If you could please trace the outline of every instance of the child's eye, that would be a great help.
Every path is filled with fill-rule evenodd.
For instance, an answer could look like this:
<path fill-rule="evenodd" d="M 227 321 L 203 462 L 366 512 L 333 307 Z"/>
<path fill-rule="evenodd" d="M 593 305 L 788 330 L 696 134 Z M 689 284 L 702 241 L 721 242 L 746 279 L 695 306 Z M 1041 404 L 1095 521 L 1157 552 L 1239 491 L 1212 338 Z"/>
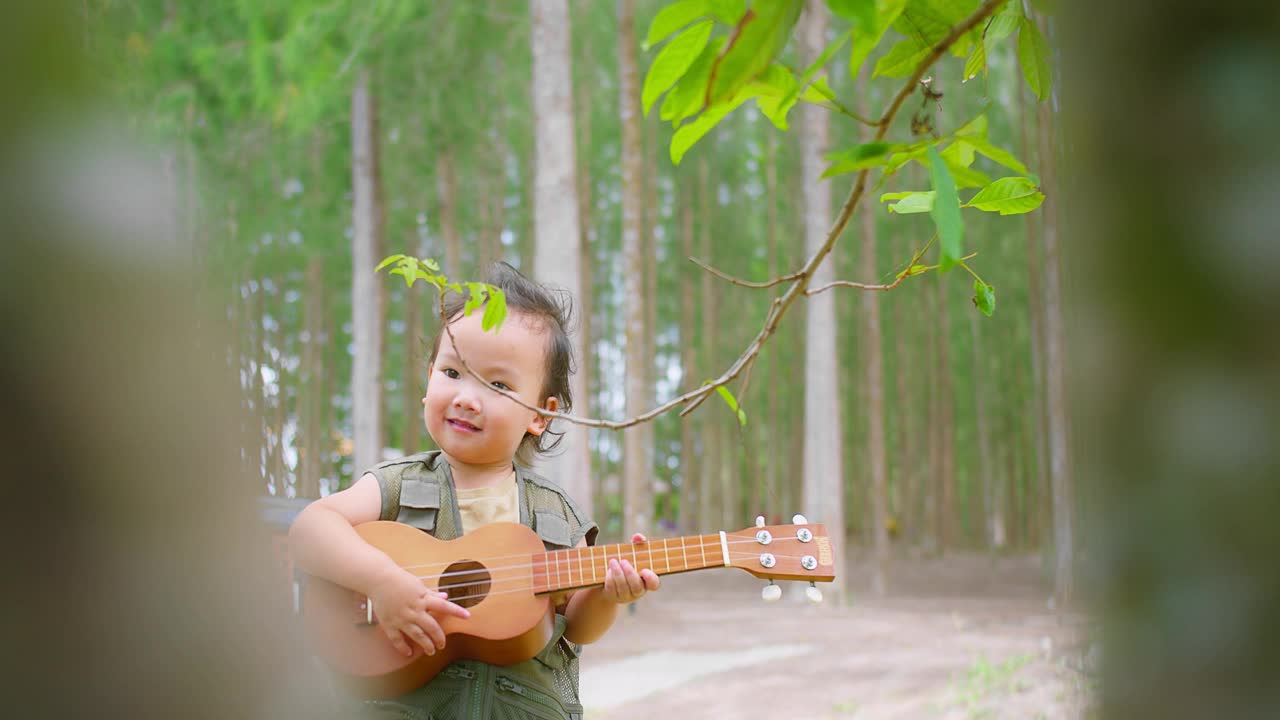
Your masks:
<path fill-rule="evenodd" d="M 455 369 L 449 368 L 445 368 L 440 371 L 445 375 L 445 376 L 452 379 L 456 379 L 460 377 L 460 374 Z"/>
<path fill-rule="evenodd" d="M 500 381 L 494 381 L 490 384 L 496 388 L 503 390 L 509 391 L 510 387 L 504 383 Z"/>

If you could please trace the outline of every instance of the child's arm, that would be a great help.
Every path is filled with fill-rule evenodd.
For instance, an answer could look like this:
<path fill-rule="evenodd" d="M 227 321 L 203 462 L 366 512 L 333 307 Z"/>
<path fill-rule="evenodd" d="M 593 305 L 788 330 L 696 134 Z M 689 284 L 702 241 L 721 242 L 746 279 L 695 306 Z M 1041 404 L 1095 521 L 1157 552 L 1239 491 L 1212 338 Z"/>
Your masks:
<path fill-rule="evenodd" d="M 604 586 L 577 592 L 570 597 L 565 614 L 566 621 L 565 638 L 577 644 L 589 644 L 599 639 L 615 622 L 619 605 L 633 602 L 647 593 L 658 590 L 661 583 L 656 573 L 648 569 L 637 572 L 629 561 L 613 559 L 609 562 Z M 645 537 L 639 533 L 632 537 L 632 543 L 645 542 Z M 577 547 L 586 547 L 585 538 Z"/>
<path fill-rule="evenodd" d="M 445 646 L 445 636 L 434 616 L 443 614 L 470 617 L 467 610 L 444 599 L 444 594 L 429 590 L 416 576 L 400 567 L 384 553 L 363 541 L 354 529 L 355 525 L 379 519 L 381 511 L 381 494 L 376 477 L 367 473 L 351 487 L 313 502 L 300 513 L 290 529 L 289 542 L 294 561 L 304 571 L 366 595 L 373 601 L 380 626 L 395 648 L 407 656 L 412 654 L 411 642 L 420 646 L 428 655 Z"/>

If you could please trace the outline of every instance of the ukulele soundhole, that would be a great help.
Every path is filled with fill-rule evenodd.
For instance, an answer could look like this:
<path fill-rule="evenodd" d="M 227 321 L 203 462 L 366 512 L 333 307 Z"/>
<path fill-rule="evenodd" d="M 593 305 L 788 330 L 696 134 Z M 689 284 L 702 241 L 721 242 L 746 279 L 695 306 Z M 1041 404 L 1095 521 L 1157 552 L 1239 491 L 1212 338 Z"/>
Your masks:
<path fill-rule="evenodd" d="M 470 608 L 480 603 L 488 594 L 492 585 L 490 572 L 478 562 L 466 560 L 453 563 L 446 568 L 438 589 L 448 593 L 448 599 L 461 607 Z"/>

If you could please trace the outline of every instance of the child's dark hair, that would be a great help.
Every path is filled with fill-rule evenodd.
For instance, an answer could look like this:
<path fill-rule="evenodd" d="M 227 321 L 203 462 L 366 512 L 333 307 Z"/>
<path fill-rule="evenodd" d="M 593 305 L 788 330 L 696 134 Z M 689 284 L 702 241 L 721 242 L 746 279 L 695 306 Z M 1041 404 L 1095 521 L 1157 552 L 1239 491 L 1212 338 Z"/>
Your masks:
<path fill-rule="evenodd" d="M 567 291 L 550 288 L 527 278 L 508 263 L 498 262 L 491 266 L 486 282 L 504 292 L 508 313 L 505 322 L 520 322 L 520 318 L 512 317 L 517 313 L 542 323 L 548 335 L 545 360 L 546 374 L 538 398 L 540 402 L 551 396 L 558 398 L 558 412 L 569 412 L 574 404 L 568 376 L 575 371 L 572 344 L 569 337 L 572 312 L 572 299 Z M 549 452 L 558 446 L 563 438 L 563 432 L 554 432 L 549 424 L 541 436 L 526 433 L 517 450 L 515 460 L 522 465 L 530 467 L 537 454 Z M 467 296 L 457 293 L 445 295 L 443 314 L 450 324 L 462 316 Z M 442 337 L 446 336 L 444 328 L 440 328 L 433 341 L 429 361 L 434 362 L 439 350 Z"/>

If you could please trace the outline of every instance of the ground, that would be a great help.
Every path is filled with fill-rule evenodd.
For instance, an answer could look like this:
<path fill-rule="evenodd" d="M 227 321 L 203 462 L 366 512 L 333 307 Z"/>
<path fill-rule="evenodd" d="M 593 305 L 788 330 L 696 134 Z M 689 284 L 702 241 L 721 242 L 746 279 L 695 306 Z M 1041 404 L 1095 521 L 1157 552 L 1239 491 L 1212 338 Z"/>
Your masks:
<path fill-rule="evenodd" d="M 624 613 L 608 636 L 583 651 L 582 692 L 588 720 L 636 720 L 690 718 L 878 719 L 883 718 L 1006 718 L 1058 720 L 1090 717 L 1094 702 L 1098 653 L 1087 616 L 1052 609 L 1038 558 L 953 554 L 929 560 L 894 557 L 888 597 L 871 596 L 865 558 L 851 557 L 847 570 L 851 599 L 847 605 L 811 605 L 787 591 L 778 603 L 766 604 L 759 598 L 764 582 L 733 568 L 665 577 L 662 591 L 641 600 L 634 613 Z"/>

